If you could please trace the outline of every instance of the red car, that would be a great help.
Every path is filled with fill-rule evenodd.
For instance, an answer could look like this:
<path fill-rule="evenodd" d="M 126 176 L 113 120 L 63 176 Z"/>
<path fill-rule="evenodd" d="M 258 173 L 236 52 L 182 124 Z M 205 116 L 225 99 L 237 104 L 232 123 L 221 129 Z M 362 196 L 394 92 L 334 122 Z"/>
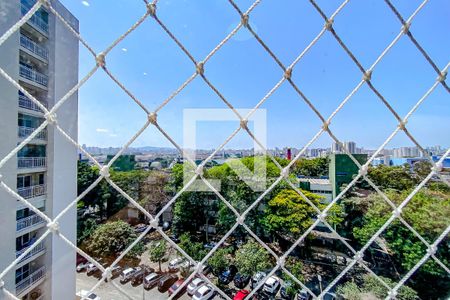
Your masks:
<path fill-rule="evenodd" d="M 169 296 L 170 296 L 183 284 L 184 280 L 185 279 L 180 279 L 174 283 L 169 289 L 168 292 Z M 187 285 L 185 285 L 177 294 L 174 298 L 176 299 L 180 297 L 184 294 L 187 288 Z"/>
<path fill-rule="evenodd" d="M 251 293 L 247 290 L 243 289 L 243 290 L 238 291 L 234 297 L 233 300 L 243 300 Z"/>

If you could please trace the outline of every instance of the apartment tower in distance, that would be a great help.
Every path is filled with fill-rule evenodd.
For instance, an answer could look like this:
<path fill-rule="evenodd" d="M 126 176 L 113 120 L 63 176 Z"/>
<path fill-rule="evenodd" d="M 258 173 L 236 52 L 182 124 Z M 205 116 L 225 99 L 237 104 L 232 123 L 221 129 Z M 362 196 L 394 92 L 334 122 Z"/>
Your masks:
<path fill-rule="evenodd" d="M 20 299 L 75 299 L 75 252 L 59 236 L 50 234 L 39 245 L 34 242 L 47 231 L 46 222 L 27 207 L 0 187 L 0 273 L 33 244 L 34 249 L 0 280 L 4 284 L 0 291 L 0 299 L 8 299 L 3 289 L 6 289 Z M 78 40 L 62 22 L 45 7 L 42 7 L 18 30 L 0 46 L 0 67 L 14 80 L 22 86 L 45 106 L 50 108 L 78 83 Z M 14 156 L 0 169 L 1 181 L 51 218 L 55 216 L 76 198 L 76 170 L 77 154 L 76 147 L 68 142 L 52 125 L 43 130 Z M 44 115 L 41 109 L 2 76 L 0 76 L 0 159 L 2 159 L 44 122 Z M 37 0 L 0 0 L 0 37 L 30 10 Z M 75 92 L 56 112 L 58 125 L 77 141 L 77 125 L 78 97 Z M 59 220 L 60 232 L 71 241 L 76 241 L 76 212 L 74 207 Z M 77 31 L 79 22 L 59 1 L 51 0 L 52 7 Z"/>

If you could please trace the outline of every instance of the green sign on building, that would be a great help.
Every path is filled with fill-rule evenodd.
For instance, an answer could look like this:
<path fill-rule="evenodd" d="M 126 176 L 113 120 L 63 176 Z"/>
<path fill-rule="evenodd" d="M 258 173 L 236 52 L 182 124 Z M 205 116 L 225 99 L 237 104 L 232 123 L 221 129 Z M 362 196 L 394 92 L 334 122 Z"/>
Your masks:
<path fill-rule="evenodd" d="M 333 199 L 340 193 L 342 185 L 350 183 L 353 179 L 354 175 L 358 174 L 359 170 L 357 166 L 348 154 L 331 154 L 329 157 L 330 161 L 329 166 L 329 177 L 331 182 L 333 186 Z M 367 154 L 352 154 L 358 162 L 362 165 L 366 162 L 368 157 Z"/>

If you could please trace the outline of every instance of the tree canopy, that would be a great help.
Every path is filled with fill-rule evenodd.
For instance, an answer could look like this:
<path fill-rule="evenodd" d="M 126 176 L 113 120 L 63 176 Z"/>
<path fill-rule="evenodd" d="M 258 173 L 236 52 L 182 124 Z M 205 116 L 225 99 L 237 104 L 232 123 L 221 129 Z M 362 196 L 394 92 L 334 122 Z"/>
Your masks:
<path fill-rule="evenodd" d="M 235 264 L 241 274 L 252 275 L 259 271 L 263 271 L 270 268 L 272 265 L 271 263 L 273 259 L 267 250 L 254 240 L 249 240 L 238 249 L 235 255 Z"/>

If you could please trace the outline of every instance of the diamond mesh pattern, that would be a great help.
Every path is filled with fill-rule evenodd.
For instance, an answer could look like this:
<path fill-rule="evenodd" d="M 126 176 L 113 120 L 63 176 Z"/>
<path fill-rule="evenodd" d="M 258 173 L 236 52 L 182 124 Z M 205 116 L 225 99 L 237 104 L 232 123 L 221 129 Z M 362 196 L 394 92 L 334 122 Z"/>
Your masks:
<path fill-rule="evenodd" d="M 46 221 L 47 231 L 29 248 L 0 273 L 0 280 L 20 262 L 33 248 L 50 235 L 56 235 L 81 255 L 97 266 L 103 273 L 102 278 L 90 291 L 94 291 L 110 275 L 110 271 L 153 227 L 173 247 L 197 266 L 195 270 L 184 282 L 184 287 L 197 273 L 210 284 L 226 299 L 231 299 L 207 278 L 200 273 L 202 266 L 230 235 L 240 225 L 277 260 L 276 267 L 268 274 L 267 278 L 280 268 L 315 298 L 322 298 L 356 263 L 374 276 L 389 290 L 386 299 L 395 298 L 398 290 L 428 259 L 432 259 L 450 275 L 450 270 L 435 255 L 440 242 L 450 233 L 449 225 L 431 245 L 411 226 L 402 218 L 402 210 L 419 190 L 434 176 L 438 176 L 449 186 L 448 182 L 442 178 L 440 172 L 443 160 L 450 154 L 450 148 L 436 164 L 408 130 L 406 125 L 411 116 L 439 84 L 449 93 L 450 89 L 445 81 L 450 62 L 443 69 L 439 69 L 424 49 L 417 41 L 410 30 L 410 25 L 428 1 L 424 0 L 406 20 L 389 0 L 384 1 L 399 21 L 399 32 L 391 42 L 386 46 L 369 68 L 363 66 L 334 29 L 333 22 L 350 1 L 344 1 L 331 16 L 327 16 L 315 0 L 308 0 L 324 21 L 324 25 L 313 40 L 298 55 L 288 66 L 284 65 L 250 25 L 249 21 L 252 11 L 256 9 L 261 1 L 257 0 L 245 11 L 241 10 L 234 0 L 228 0 L 241 22 L 202 60 L 198 62 L 189 51 L 157 15 L 157 0 L 151 2 L 144 0 L 143 10 L 144 14 L 140 19 L 102 52 L 96 53 L 83 38 L 53 7 L 51 1 L 39 0 L 24 17 L 0 37 L 0 46 L 29 19 L 42 6 L 57 17 L 77 38 L 86 49 L 92 54 L 95 65 L 75 86 L 50 109 L 45 107 L 14 80 L 0 67 L 0 74 L 30 99 L 45 113 L 45 122 L 6 156 L 0 160 L 0 172 L 5 163 L 47 126 L 52 126 L 101 169 L 100 175 L 96 181 L 55 217 L 51 219 L 19 195 L 2 181 L 0 175 L 0 186 Z M 241 125 L 206 159 L 198 166 L 188 158 L 189 163 L 196 167 L 195 174 L 158 214 L 153 216 L 149 213 L 110 179 L 109 168 L 126 149 L 150 126 L 154 126 L 183 154 L 182 149 L 159 124 L 157 114 L 196 78 L 200 77 L 211 89 L 238 117 Z M 265 192 L 241 214 L 225 199 L 203 175 L 203 167 L 240 131 L 246 131 L 252 139 L 262 147 L 247 126 L 246 120 L 284 84 L 289 84 L 321 121 L 323 125 L 287 166 L 283 169 L 274 158 L 268 154 L 281 171 L 280 175 Z M 56 113 L 61 105 L 87 81 L 95 73 L 102 70 L 148 115 L 148 120 L 106 165 L 102 165 L 59 127 Z M 155 26 L 159 26 L 193 63 L 193 74 L 152 112 L 107 68 L 106 59 L 110 51 L 147 19 L 153 19 Z M 150 226 L 106 269 L 99 263 L 72 243 L 59 231 L 58 220 L 102 180 L 106 181 L 150 220 Z M 241 116 L 235 108 L 206 76 L 204 72 L 209 60 L 240 30 L 247 30 L 280 67 L 281 78 L 246 116 Z M 158 219 L 196 179 L 201 179 L 233 213 L 237 217 L 234 225 L 200 262 L 195 261 L 166 235 L 158 225 Z M 362 79 L 340 103 L 327 119 L 323 116 L 292 79 L 291 74 L 297 64 L 325 34 L 330 34 L 355 64 L 361 72 Z M 325 133 L 340 145 L 358 167 L 360 172 L 347 187 L 322 211 L 315 205 L 288 179 L 290 169 L 311 144 Z M 292 246 L 287 252 L 280 256 L 273 252 L 245 223 L 246 216 L 277 184 L 284 180 L 317 212 L 317 219 Z M 435 82 L 403 118 L 399 115 L 371 81 L 371 76 L 376 67 L 388 52 L 403 36 L 407 36 L 437 74 Z M 336 115 L 363 85 L 367 85 L 381 102 L 387 107 L 399 124 L 363 166 L 360 164 L 330 129 L 331 122 Z M 394 137 L 400 131 L 404 132 L 433 165 L 432 171 L 410 194 L 400 205 L 396 206 L 367 176 L 368 167 L 374 159 Z M 326 225 L 333 233 L 353 254 L 353 258 L 336 278 L 322 290 L 322 294 L 316 295 L 294 276 L 285 266 L 286 258 L 320 222 Z M 326 220 L 327 213 L 336 202 L 360 179 L 365 179 L 392 208 L 392 215 L 386 222 L 358 252 L 352 248 L 333 228 Z M 365 265 L 362 260 L 364 251 L 373 243 L 394 220 L 398 220 L 408 228 L 428 249 L 427 254 L 392 288 Z M 132 299 L 115 281 L 108 280 L 111 285 L 127 298 Z M 13 299 L 18 298 L 0 284 L 1 288 Z M 263 285 L 265 278 L 250 294 L 249 298 Z M 179 288 L 169 299 L 176 296 Z"/>

